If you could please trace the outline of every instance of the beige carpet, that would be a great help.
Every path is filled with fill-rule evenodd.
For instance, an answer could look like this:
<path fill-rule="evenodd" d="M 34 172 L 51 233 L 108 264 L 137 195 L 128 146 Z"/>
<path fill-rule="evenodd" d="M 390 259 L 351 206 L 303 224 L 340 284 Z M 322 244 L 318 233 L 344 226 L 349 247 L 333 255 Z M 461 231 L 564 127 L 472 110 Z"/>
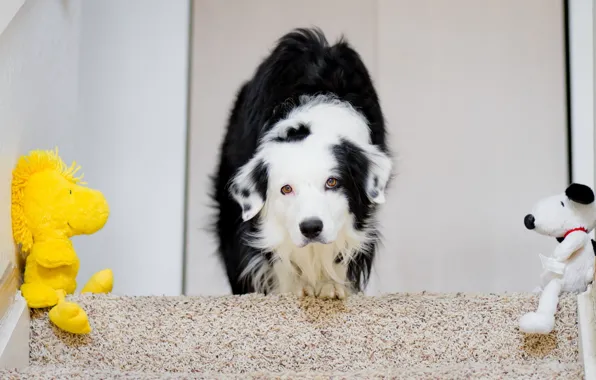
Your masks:
<path fill-rule="evenodd" d="M 297 379 L 336 378 L 461 379 L 472 378 L 495 379 L 580 379 L 583 373 L 578 351 L 578 336 L 575 295 L 565 295 L 560 304 L 555 332 L 547 336 L 526 336 L 517 330 L 517 321 L 520 315 L 535 308 L 538 296 L 532 294 L 480 295 L 397 294 L 380 297 L 355 296 L 345 302 L 295 298 L 290 296 L 196 297 L 136 297 L 94 296 L 74 297 L 88 312 L 94 330 L 90 336 L 72 336 L 50 327 L 45 311 L 33 311 L 31 331 L 31 368 L 19 371 L 0 371 L 0 379 L 51 379 L 95 378 L 99 379 L 218 378 L 293 378 Z"/>

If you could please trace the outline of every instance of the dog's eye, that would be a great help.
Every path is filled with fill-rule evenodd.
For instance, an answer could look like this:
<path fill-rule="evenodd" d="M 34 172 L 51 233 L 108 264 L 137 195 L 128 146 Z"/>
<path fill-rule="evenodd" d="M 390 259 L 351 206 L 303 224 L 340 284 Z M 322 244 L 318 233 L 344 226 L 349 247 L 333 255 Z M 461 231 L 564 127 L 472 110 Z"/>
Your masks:
<path fill-rule="evenodd" d="M 562 207 L 566 207 L 565 206 L 563 202 L 562 200 L 561 202 L 560 202 Z"/>
<path fill-rule="evenodd" d="M 284 185 L 281 189 L 281 193 L 284 195 L 290 194 L 293 190 L 291 186 L 289 185 Z"/>
<path fill-rule="evenodd" d="M 335 188 L 338 184 L 338 180 L 335 178 L 331 177 L 327 179 L 325 187 L 329 189 Z"/>

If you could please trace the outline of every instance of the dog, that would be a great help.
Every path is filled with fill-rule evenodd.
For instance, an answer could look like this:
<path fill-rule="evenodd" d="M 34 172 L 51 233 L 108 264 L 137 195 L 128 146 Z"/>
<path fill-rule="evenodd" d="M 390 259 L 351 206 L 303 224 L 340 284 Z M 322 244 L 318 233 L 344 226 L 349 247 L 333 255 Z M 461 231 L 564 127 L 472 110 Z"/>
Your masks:
<path fill-rule="evenodd" d="M 377 223 L 378 206 L 383 203 L 392 174 L 393 165 L 387 142 L 385 122 L 377 93 L 369 73 L 360 56 L 343 37 L 331 46 L 321 28 L 295 28 L 279 39 L 269 55 L 260 62 L 251 78 L 240 86 L 232 105 L 218 157 L 217 172 L 211 177 L 215 215 L 212 226 L 218 240 L 218 253 L 224 265 L 233 294 L 259 293 L 270 294 L 293 293 L 300 296 L 340 299 L 366 288 L 380 238 Z"/>

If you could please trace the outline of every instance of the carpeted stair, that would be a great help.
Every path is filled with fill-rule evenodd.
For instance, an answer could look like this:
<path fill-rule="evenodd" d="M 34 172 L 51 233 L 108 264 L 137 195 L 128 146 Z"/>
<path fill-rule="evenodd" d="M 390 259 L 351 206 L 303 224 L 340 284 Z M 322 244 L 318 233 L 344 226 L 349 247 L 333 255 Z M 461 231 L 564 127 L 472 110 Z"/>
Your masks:
<path fill-rule="evenodd" d="M 94 331 L 88 336 L 75 336 L 61 332 L 50 325 L 45 311 L 32 311 L 31 336 L 31 366 L 25 369 L 0 371 L 0 379 L 270 379 L 274 378 L 301 379 L 378 379 L 385 378 L 408 379 L 581 379 L 584 373 L 578 351 L 578 333 L 575 295 L 564 295 L 560 303 L 555 332 L 547 336 L 527 335 L 518 332 L 517 321 L 522 314 L 536 308 L 537 294 L 488 295 L 484 294 L 391 294 L 380 297 L 353 296 L 346 301 L 328 301 L 309 298 L 299 299 L 292 296 L 158 297 L 76 296 L 71 298 L 86 308 Z"/>

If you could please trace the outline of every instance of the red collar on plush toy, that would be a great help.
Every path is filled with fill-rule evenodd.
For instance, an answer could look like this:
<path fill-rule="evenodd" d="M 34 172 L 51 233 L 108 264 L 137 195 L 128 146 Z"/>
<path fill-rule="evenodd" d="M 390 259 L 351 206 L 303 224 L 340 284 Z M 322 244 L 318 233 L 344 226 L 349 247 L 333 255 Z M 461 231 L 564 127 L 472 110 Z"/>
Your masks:
<path fill-rule="evenodd" d="M 578 228 L 574 228 L 570 230 L 569 230 L 564 234 L 563 239 L 567 237 L 567 236 L 573 232 L 580 231 L 584 231 L 582 232 L 588 233 L 588 230 L 586 228 L 582 227 L 576 227 Z"/>

